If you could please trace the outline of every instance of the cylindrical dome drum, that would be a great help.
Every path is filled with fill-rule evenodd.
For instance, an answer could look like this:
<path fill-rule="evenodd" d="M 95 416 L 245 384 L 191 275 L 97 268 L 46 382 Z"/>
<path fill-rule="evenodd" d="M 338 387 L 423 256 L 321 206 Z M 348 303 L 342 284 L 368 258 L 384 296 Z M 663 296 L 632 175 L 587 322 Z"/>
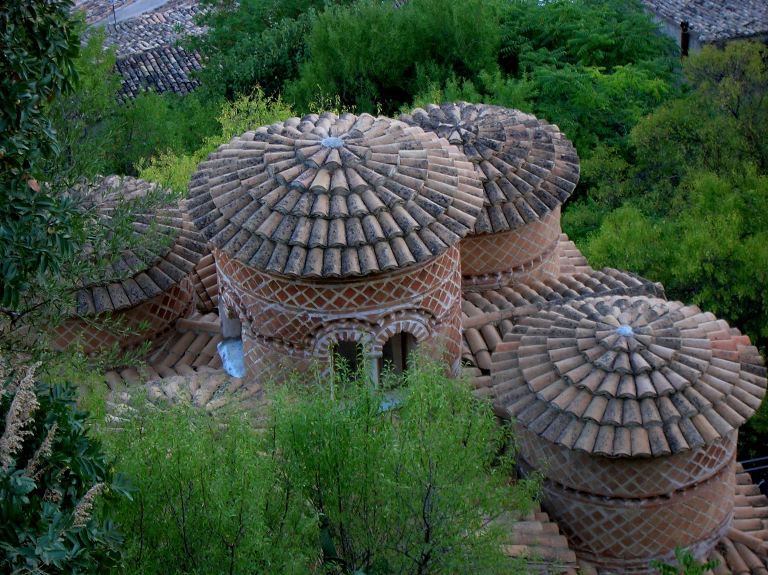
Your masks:
<path fill-rule="evenodd" d="M 207 251 L 203 238 L 184 217 L 176 201 L 169 204 L 158 186 L 136 178 L 109 176 L 90 186 L 72 192 L 82 195 L 82 205 L 92 209 L 107 230 L 118 219 L 130 218 L 131 248 L 121 252 L 111 261 L 94 267 L 96 276 L 87 278 L 86 285 L 76 293 L 75 314 L 53 330 L 53 345 L 57 350 L 79 346 L 86 354 L 115 348 L 125 350 L 160 336 L 171 328 L 176 319 L 188 314 L 194 305 L 195 296 L 190 274 Z M 86 246 L 84 257 L 109 261 L 111 254 L 94 253 L 104 247 Z M 132 210 L 131 214 L 124 213 L 127 208 Z"/>
<path fill-rule="evenodd" d="M 690 547 L 698 558 L 706 557 L 732 521 L 735 483 L 734 463 L 738 427 L 759 407 L 767 385 L 760 355 L 744 336 L 699 308 L 653 298 L 612 296 L 584 299 L 550 307 L 521 320 L 493 355 L 492 374 L 497 410 L 517 423 L 521 468 L 545 474 L 544 503 L 566 533 L 578 555 L 611 573 L 651 573 L 650 561 L 672 559 L 677 546 Z"/>
<path fill-rule="evenodd" d="M 474 170 L 460 152 L 435 135 L 384 117 L 324 114 L 292 119 L 236 137 L 201 164 L 191 187 L 188 206 L 198 227 L 212 241 L 218 273 L 220 303 L 225 312 L 241 320 L 247 378 L 262 382 L 291 370 L 307 370 L 312 362 L 327 363 L 332 349 L 346 343 L 362 346 L 370 356 L 396 361 L 413 343 L 438 350 L 453 372 L 459 367 L 461 282 L 458 241 L 471 230 L 482 205 L 481 187 Z"/>
<path fill-rule="evenodd" d="M 579 160 L 574 148 L 557 127 L 522 112 L 495 106 L 460 102 L 416 108 L 411 114 L 401 116 L 402 120 L 437 134 L 462 150 L 475 166 L 483 182 L 484 205 L 473 232 L 460 242 L 464 290 L 487 289 L 532 278 L 541 279 L 547 276 L 556 276 L 559 270 L 560 206 L 570 195 L 579 179 Z"/>

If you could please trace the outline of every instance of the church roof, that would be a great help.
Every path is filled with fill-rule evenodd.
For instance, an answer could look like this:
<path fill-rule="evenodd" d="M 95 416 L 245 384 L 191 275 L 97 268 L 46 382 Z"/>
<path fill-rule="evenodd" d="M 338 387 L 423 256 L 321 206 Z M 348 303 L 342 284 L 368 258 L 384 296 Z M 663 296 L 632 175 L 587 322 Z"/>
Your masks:
<path fill-rule="evenodd" d="M 159 295 L 188 276 L 207 251 L 203 238 L 184 217 L 177 202 L 168 204 L 164 191 L 156 184 L 130 177 L 108 176 L 88 186 L 73 190 L 73 194 L 80 194 L 84 205 L 103 226 L 109 226 L 130 217 L 129 232 L 135 237 L 130 243 L 135 248 L 121 251 L 117 257 L 106 263 L 106 268 L 96 264 L 97 273 L 86 279 L 84 287 L 78 291 L 76 311 L 80 315 L 90 315 L 127 309 Z M 109 247 L 91 245 L 85 247 L 85 254 L 91 253 L 91 261 L 112 255 L 103 253 Z"/>
<path fill-rule="evenodd" d="M 435 135 L 386 117 L 324 114 L 291 119 L 246 133 L 222 146 L 201 164 L 190 185 L 188 207 L 196 225 L 215 247 L 256 269 L 293 277 L 337 278 L 368 275 L 400 269 L 429 260 L 447 250 L 472 229 L 483 202 L 480 183 L 473 168 L 460 151 Z"/>
<path fill-rule="evenodd" d="M 561 205 L 572 193 L 579 178 L 579 159 L 571 142 L 554 126 L 521 111 L 489 105 L 460 102 L 416 108 L 409 114 L 401 116 L 401 120 L 436 134 L 459 148 L 476 167 L 483 181 L 484 205 L 473 232 L 479 234 L 502 232 L 515 229 L 543 217 Z"/>
<path fill-rule="evenodd" d="M 722 438 L 743 424 L 758 408 L 766 390 L 765 369 L 759 353 L 748 338 L 699 308 L 654 298 L 610 296 L 569 302 L 525 317 L 505 339 L 493 357 L 492 379 L 498 406 L 531 431 L 556 444 L 598 455 L 613 457 L 663 456 L 707 445 Z"/>

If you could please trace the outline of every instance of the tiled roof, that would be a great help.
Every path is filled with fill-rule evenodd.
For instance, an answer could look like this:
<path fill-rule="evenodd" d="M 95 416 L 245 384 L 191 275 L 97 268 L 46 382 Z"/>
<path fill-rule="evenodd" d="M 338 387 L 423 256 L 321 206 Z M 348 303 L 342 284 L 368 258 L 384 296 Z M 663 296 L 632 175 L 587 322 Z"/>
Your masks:
<path fill-rule="evenodd" d="M 527 428 L 558 445 L 599 455 L 613 457 L 663 456 L 707 445 L 728 435 L 746 421 L 759 406 L 767 388 L 762 358 L 749 339 L 709 313 L 702 313 L 698 308 L 655 298 L 610 296 L 573 301 L 524 317 L 494 353 L 492 375 L 497 406 Z"/>
<path fill-rule="evenodd" d="M 134 53 L 116 61 L 116 70 L 122 77 L 122 84 L 118 94 L 118 99 L 122 101 L 138 96 L 141 92 L 151 90 L 159 93 L 172 92 L 181 95 L 187 94 L 199 86 L 199 80 L 192 78 L 192 72 L 202 69 L 202 62 L 199 53 L 188 51 L 180 47 L 168 45 L 164 45 L 146 51 Z"/>
<path fill-rule="evenodd" d="M 196 24 L 196 18 L 203 13 L 204 9 L 196 0 L 171 0 L 158 9 L 115 24 L 106 24 L 106 45 L 115 47 L 116 55 L 118 59 L 137 53 L 165 46 L 174 46 L 181 38 L 200 35 L 205 32 L 205 28 Z"/>
<path fill-rule="evenodd" d="M 112 16 L 113 8 L 118 9 L 133 3 L 136 0 L 74 0 L 74 9 L 81 11 L 85 14 L 86 24 L 91 24 Z"/>
<path fill-rule="evenodd" d="M 417 108 L 399 119 L 435 133 L 460 148 L 477 168 L 483 183 L 485 195 L 484 208 L 475 226 L 474 233 L 492 233 L 512 230 L 545 216 L 564 202 L 570 195 L 579 179 L 579 159 L 573 146 L 556 127 L 520 111 L 489 105 L 458 102 Z"/>
<path fill-rule="evenodd" d="M 737 465 L 734 521 L 732 526 L 718 545 L 711 558 L 717 560 L 719 564 L 712 572 L 716 575 L 768 575 L 768 499 L 753 482 L 749 474 L 744 471 L 741 465 Z"/>
<path fill-rule="evenodd" d="M 131 214 L 132 228 L 136 245 L 132 250 L 124 250 L 100 277 L 88 279 L 84 288 L 77 292 L 77 314 L 90 315 L 130 308 L 158 295 L 188 276 L 207 250 L 202 237 L 185 218 L 177 204 L 158 206 L 159 201 L 155 195 L 163 193 L 156 184 L 130 177 L 109 176 L 84 189 L 78 189 L 73 192 L 81 195 L 85 206 L 91 210 L 104 226 L 108 226 L 117 213 L 124 217 L 121 206 L 124 200 L 132 203 L 131 207 L 137 211 Z"/>
<path fill-rule="evenodd" d="M 521 318 L 536 312 L 543 308 L 561 304 L 567 301 L 592 297 L 599 295 L 643 295 L 664 296 L 663 287 L 629 272 L 608 268 L 594 271 L 564 233 L 560 242 L 562 276 L 541 281 L 533 279 L 506 287 L 477 292 L 464 292 L 462 301 L 463 323 L 463 359 L 466 364 L 479 369 L 483 387 L 488 386 L 491 363 L 491 355 L 499 344 Z"/>
<path fill-rule="evenodd" d="M 704 42 L 715 42 L 764 34 L 768 34 L 768 3 L 764 0 L 642 0 L 647 8 L 660 17 L 678 24 L 683 21 L 687 21 L 691 24 L 693 32 Z"/>
<path fill-rule="evenodd" d="M 519 518 L 503 516 L 495 523 L 504 529 L 507 534 L 503 549 L 506 556 L 526 559 L 527 573 L 533 574 L 552 575 L 559 573 L 570 575 L 577 575 L 579 566 L 575 553 L 569 546 L 567 539 L 560 531 L 558 525 L 537 505 L 528 515 Z"/>
<path fill-rule="evenodd" d="M 200 166 L 190 185 L 188 208 L 196 225 L 214 246 L 254 268 L 289 276 L 328 278 L 359 276 L 399 269 L 428 260 L 445 251 L 471 230 L 482 205 L 482 191 L 473 167 L 458 150 L 433 134 L 389 118 L 347 114 L 338 117 L 329 113 L 290 119 L 237 137 L 209 156 Z"/>

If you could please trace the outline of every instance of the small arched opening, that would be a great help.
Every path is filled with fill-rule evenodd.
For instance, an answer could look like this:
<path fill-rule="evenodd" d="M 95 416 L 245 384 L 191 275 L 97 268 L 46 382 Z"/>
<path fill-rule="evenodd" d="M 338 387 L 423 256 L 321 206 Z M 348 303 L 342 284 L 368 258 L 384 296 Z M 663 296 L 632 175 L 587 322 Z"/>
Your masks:
<path fill-rule="evenodd" d="M 357 372 L 364 360 L 364 347 L 362 342 L 351 340 L 339 340 L 332 344 L 329 349 L 332 366 L 334 372 L 338 372 L 342 368 L 347 370 L 351 373 Z"/>
<path fill-rule="evenodd" d="M 417 348 L 417 340 L 414 335 L 406 331 L 401 331 L 392 335 L 384 344 L 382 348 L 382 353 L 379 359 L 379 373 L 389 371 L 395 375 L 399 376 L 403 374 L 408 367 L 409 356 Z"/>

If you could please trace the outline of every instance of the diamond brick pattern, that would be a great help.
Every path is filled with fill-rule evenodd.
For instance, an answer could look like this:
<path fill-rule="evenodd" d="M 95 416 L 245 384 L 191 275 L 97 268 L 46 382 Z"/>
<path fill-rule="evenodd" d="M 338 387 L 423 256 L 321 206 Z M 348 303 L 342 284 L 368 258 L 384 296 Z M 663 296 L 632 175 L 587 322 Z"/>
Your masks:
<path fill-rule="evenodd" d="M 585 453 L 554 444 L 523 428 L 518 426 L 516 437 L 520 457 L 531 467 L 545 472 L 547 477 L 570 489 L 608 497 L 621 497 L 633 499 L 665 495 L 684 487 L 705 481 L 718 473 L 733 459 L 736 448 L 736 431 L 725 438 L 699 450 L 683 452 L 663 458 L 645 459 L 596 458 Z"/>
<path fill-rule="evenodd" d="M 446 252 L 424 265 L 361 280 L 333 281 L 293 280 L 253 269 L 220 250 L 214 250 L 219 279 L 220 294 L 225 307 L 233 309 L 242 321 L 247 338 L 244 342 L 248 378 L 263 378 L 265 373 L 285 373 L 286 367 L 306 369 L 308 360 L 314 358 L 323 364 L 327 359 L 329 336 L 368 341 L 372 355 L 378 354 L 395 326 L 414 335 L 419 343 L 444 359 L 450 371 L 454 373 L 458 371 L 461 354 L 461 325 L 460 318 L 461 284 L 458 247 L 453 246 Z M 413 330 L 408 330 L 408 320 L 413 322 Z"/>
<path fill-rule="evenodd" d="M 125 336 L 113 328 L 107 329 L 94 324 L 93 318 L 82 319 L 74 318 L 66 320 L 54 329 L 53 340 L 54 347 L 60 350 L 79 346 L 88 354 L 109 349 L 116 345 L 122 350 L 127 350 L 135 347 L 146 341 L 158 338 L 170 331 L 177 318 L 188 316 L 194 305 L 194 290 L 188 277 L 165 292 L 132 308 L 114 312 L 108 315 L 96 316 L 96 320 L 108 317 L 114 322 L 119 322 L 121 329 L 128 329 L 134 333 Z"/>
<path fill-rule="evenodd" d="M 721 472 L 703 483 L 657 498 L 632 499 L 610 498 L 592 495 L 567 489 L 554 482 L 546 481 L 544 488 L 544 506 L 566 535 L 576 554 L 609 573 L 654 573 L 649 564 L 654 559 L 669 560 L 673 555 L 676 546 L 691 548 L 701 558 L 706 557 L 731 524 L 733 512 L 735 489 L 735 465 L 732 459 Z"/>
<path fill-rule="evenodd" d="M 460 242 L 463 282 L 465 290 L 480 291 L 511 284 L 528 279 L 540 279 L 559 276 L 559 253 L 557 249 L 561 237 L 560 220 L 560 208 L 558 207 L 540 220 L 511 231 L 493 234 L 471 235 Z"/>

